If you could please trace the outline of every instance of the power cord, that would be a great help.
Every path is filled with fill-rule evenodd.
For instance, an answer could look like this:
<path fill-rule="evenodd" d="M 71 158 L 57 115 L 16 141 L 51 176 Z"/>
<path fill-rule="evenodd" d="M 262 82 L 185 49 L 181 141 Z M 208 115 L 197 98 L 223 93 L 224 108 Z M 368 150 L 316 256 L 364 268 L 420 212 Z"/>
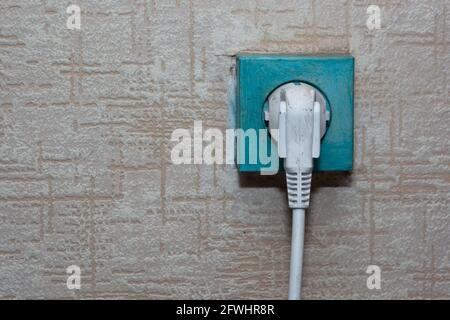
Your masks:
<path fill-rule="evenodd" d="M 320 142 L 326 130 L 326 122 L 331 118 L 326 108 L 325 98 L 314 87 L 303 83 L 288 83 L 275 90 L 269 98 L 269 109 L 265 114 L 265 118 L 269 123 L 270 135 L 277 145 L 279 157 L 284 159 L 289 207 L 292 209 L 292 233 L 289 290 L 289 300 L 299 300 L 301 296 L 301 291 L 305 222 L 305 211 L 309 206 L 312 174 L 313 168 L 313 158 L 320 157 Z"/>

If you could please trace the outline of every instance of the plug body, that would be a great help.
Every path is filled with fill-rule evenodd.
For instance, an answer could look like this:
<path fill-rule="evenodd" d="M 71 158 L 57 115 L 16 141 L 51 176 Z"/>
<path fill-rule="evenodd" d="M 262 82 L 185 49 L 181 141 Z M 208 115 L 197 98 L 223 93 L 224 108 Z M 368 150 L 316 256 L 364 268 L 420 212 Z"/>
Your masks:
<path fill-rule="evenodd" d="M 321 139 L 326 130 L 326 123 L 329 119 L 329 113 L 326 109 L 323 96 L 312 86 L 302 83 L 289 83 L 277 88 L 269 98 L 269 109 L 265 113 L 272 138 L 277 147 L 279 157 L 285 159 L 284 163 L 288 188 L 289 207 L 294 208 L 307 208 L 309 204 L 309 197 L 313 164 L 313 158 L 319 158 Z"/>

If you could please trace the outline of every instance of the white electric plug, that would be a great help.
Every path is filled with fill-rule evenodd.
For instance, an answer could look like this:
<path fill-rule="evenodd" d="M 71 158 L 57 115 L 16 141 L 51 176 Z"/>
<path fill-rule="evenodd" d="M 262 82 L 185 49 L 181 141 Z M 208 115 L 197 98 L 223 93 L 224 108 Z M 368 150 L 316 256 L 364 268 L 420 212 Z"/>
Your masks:
<path fill-rule="evenodd" d="M 265 114 L 265 118 L 268 122 L 272 139 L 276 143 L 279 157 L 285 159 L 285 165 L 289 203 L 290 208 L 307 208 L 309 204 L 309 192 L 313 167 L 313 159 L 320 157 L 320 146 L 321 140 L 326 130 L 326 122 L 330 120 L 330 115 L 326 108 L 326 101 L 322 94 L 315 88 L 305 83 L 288 83 L 276 89 L 268 98 L 269 107 Z"/>
<path fill-rule="evenodd" d="M 313 167 L 313 159 L 320 157 L 320 146 L 321 140 L 326 130 L 326 122 L 330 120 L 330 115 L 326 108 L 326 101 L 320 92 L 310 85 L 302 83 L 288 83 L 276 89 L 269 97 L 269 110 L 265 112 L 265 118 L 269 123 L 270 134 L 277 146 L 279 157 L 285 159 L 285 166 L 289 207 L 293 209 L 291 254 L 289 288 L 289 299 L 294 300 L 300 299 L 301 293 L 301 284 L 303 253 L 305 210 L 309 205 L 311 182 Z"/>

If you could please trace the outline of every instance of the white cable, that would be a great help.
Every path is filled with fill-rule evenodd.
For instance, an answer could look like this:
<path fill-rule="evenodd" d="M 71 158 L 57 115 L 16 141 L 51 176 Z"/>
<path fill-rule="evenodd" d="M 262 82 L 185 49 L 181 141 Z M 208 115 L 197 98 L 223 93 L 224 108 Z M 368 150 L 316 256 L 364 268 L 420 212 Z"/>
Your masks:
<path fill-rule="evenodd" d="M 303 258 L 304 237 L 305 223 L 305 209 L 297 209 L 292 209 L 292 229 L 291 252 L 290 270 L 289 283 L 289 300 L 300 300 L 301 294 L 301 290 Z"/>
<path fill-rule="evenodd" d="M 313 166 L 313 159 L 320 157 L 320 149 L 321 139 L 326 129 L 326 123 L 329 119 L 329 114 L 326 110 L 325 100 L 316 89 L 306 84 L 299 84 L 289 83 L 274 91 L 269 98 L 269 109 L 265 117 L 269 122 L 272 138 L 277 144 L 279 157 L 285 159 L 284 163 L 286 174 L 287 191 L 289 208 L 293 209 L 291 253 L 289 287 L 289 300 L 299 300 L 301 296 L 302 271 L 305 221 L 305 209 L 309 207 Z"/>

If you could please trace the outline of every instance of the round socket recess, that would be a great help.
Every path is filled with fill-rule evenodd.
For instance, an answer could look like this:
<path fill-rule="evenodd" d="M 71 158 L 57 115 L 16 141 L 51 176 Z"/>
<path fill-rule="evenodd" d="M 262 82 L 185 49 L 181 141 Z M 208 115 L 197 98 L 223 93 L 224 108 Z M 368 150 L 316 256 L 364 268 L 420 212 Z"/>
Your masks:
<path fill-rule="evenodd" d="M 266 99 L 264 107 L 264 118 L 266 126 L 268 126 L 272 137 L 278 143 L 278 130 L 273 130 L 279 128 L 279 124 L 280 102 L 286 100 L 285 91 L 294 86 L 304 86 L 311 91 L 312 95 L 314 95 L 314 101 L 320 102 L 322 117 L 320 133 L 322 139 L 324 136 L 331 119 L 331 111 L 324 95 L 316 88 L 306 83 L 295 81 L 297 82 L 288 82 L 276 88 Z"/>

